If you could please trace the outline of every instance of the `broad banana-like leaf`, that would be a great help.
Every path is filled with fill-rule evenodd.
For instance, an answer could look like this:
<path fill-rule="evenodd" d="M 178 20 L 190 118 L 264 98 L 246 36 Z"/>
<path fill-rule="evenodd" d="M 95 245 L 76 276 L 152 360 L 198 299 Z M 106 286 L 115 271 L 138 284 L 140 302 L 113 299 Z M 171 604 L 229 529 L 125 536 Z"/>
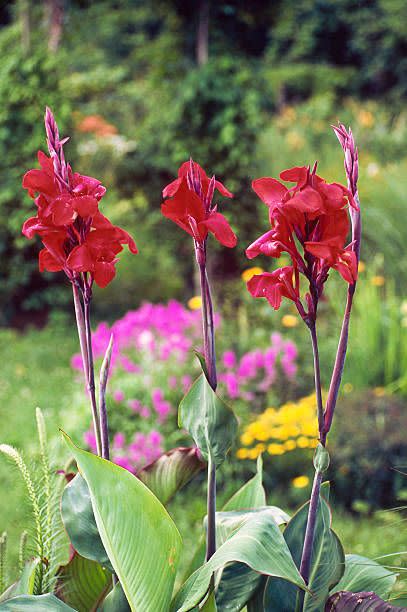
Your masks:
<path fill-rule="evenodd" d="M 258 573 L 282 578 L 301 588 L 305 588 L 304 582 L 301 577 L 282 534 L 271 513 L 265 512 L 255 513 L 243 523 L 240 527 L 223 545 L 219 547 L 210 560 L 191 575 L 181 589 L 171 606 L 171 610 L 179 612 L 186 612 L 192 609 L 202 601 L 208 591 L 212 575 L 228 563 L 237 562 L 243 563 Z"/>
<path fill-rule="evenodd" d="M 198 449 L 195 447 L 189 448 L 182 447 L 172 449 L 162 455 L 155 461 L 144 468 L 136 475 L 155 495 L 164 505 L 173 497 L 175 493 L 191 480 L 194 476 L 204 469 L 205 465 L 204 461 L 200 457 Z"/>
<path fill-rule="evenodd" d="M 311 570 L 308 585 L 310 592 L 305 592 L 302 610 L 306 612 L 321 612 L 328 598 L 330 590 L 338 583 L 343 574 L 345 558 L 342 546 L 338 538 L 331 528 L 331 511 L 324 497 L 320 495 L 317 512 L 317 516 L 311 562 Z M 270 578 L 267 584 L 264 598 L 265 610 L 270 611 L 279 610 L 279 612 L 295 612 L 301 594 L 295 586 L 288 585 L 281 581 Z M 284 537 L 291 552 L 296 565 L 300 566 L 308 514 L 309 502 L 302 506 L 289 522 L 284 532 Z"/>
<path fill-rule="evenodd" d="M 63 491 L 61 503 L 61 513 L 63 522 L 71 543 L 75 550 L 83 557 L 97 562 L 114 572 L 99 534 L 92 506 L 91 497 L 88 486 L 84 478 L 78 473 L 68 484 Z"/>
<path fill-rule="evenodd" d="M 397 578 L 397 574 L 389 570 L 375 561 L 359 555 L 353 554 L 345 555 L 345 570 L 341 579 L 335 587 L 335 592 L 346 591 L 355 593 L 360 592 L 374 591 L 376 595 L 384 599 L 388 598 Z"/>
<path fill-rule="evenodd" d="M 220 465 L 224 460 L 236 436 L 238 422 L 232 411 L 211 387 L 204 373 L 196 380 L 180 403 L 178 416 L 179 426 L 185 428 L 191 435 L 205 460 L 211 459 L 216 465 Z"/>
<path fill-rule="evenodd" d="M 36 571 L 36 569 L 41 562 L 40 558 L 34 558 L 25 564 L 19 579 L 5 590 L 0 596 L 0 603 L 14 597 L 21 595 L 32 595 L 34 591 Z"/>
<path fill-rule="evenodd" d="M 128 603 L 122 588 L 118 581 L 112 590 L 105 599 L 101 608 L 101 612 L 130 612 L 130 607 Z"/>
<path fill-rule="evenodd" d="M 47 594 L 38 596 L 30 595 L 21 595 L 8 600 L 0 604 L 0 612 L 23 612 L 26 610 L 30 610 L 33 612 L 77 612 L 52 594 Z"/>
<path fill-rule="evenodd" d="M 181 547 L 181 538 L 177 529 L 164 507 L 149 489 L 136 477 L 128 471 L 111 462 L 76 447 L 68 436 L 64 434 L 65 440 L 77 463 L 79 469 L 89 488 L 93 510 L 100 537 L 132 611 L 154 612 L 163 611 L 169 608 Z"/>
<path fill-rule="evenodd" d="M 104 568 L 98 563 L 80 556 L 79 554 L 75 553 L 68 564 L 60 568 L 59 575 L 60 577 L 57 583 L 57 591 L 59 596 L 64 602 L 80 612 L 91 612 L 95 611 L 111 587 L 112 583 L 112 574 Z"/>

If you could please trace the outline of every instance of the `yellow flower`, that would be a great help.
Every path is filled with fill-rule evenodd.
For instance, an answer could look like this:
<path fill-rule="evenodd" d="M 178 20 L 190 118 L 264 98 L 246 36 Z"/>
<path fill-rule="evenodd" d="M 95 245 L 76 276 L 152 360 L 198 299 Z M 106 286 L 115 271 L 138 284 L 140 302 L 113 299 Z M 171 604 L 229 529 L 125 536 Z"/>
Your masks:
<path fill-rule="evenodd" d="M 288 328 L 292 328 L 297 326 L 299 322 L 297 316 L 288 314 L 282 317 L 282 321 L 281 321 L 283 326 Z"/>
<path fill-rule="evenodd" d="M 386 393 L 385 388 L 383 387 L 376 387 L 373 392 L 376 397 L 383 397 Z"/>
<path fill-rule="evenodd" d="M 269 454 L 274 455 L 280 455 L 285 453 L 285 450 L 283 445 L 275 443 L 271 443 L 273 444 L 269 444 L 267 448 Z"/>
<path fill-rule="evenodd" d="M 238 459 L 246 459 L 248 454 L 248 449 L 244 448 L 241 448 L 237 450 L 236 455 Z"/>
<path fill-rule="evenodd" d="M 343 387 L 344 392 L 347 394 L 351 392 L 352 392 L 353 388 L 353 384 L 348 382 L 344 384 Z"/>
<path fill-rule="evenodd" d="M 263 273 L 265 271 L 260 267 L 252 267 L 247 269 L 242 272 L 241 277 L 243 281 L 247 282 L 255 275 L 259 275 Z"/>
<path fill-rule="evenodd" d="M 367 128 L 372 127 L 372 126 L 374 122 L 374 118 L 373 114 L 369 111 L 365 110 L 360 110 L 358 114 L 358 119 L 359 121 L 362 126 Z"/>
<path fill-rule="evenodd" d="M 290 451 L 294 450 L 296 448 L 296 444 L 295 440 L 291 439 L 290 439 L 285 442 L 284 441 L 284 446 L 285 450 Z"/>
<path fill-rule="evenodd" d="M 202 300 L 201 296 L 194 296 L 188 300 L 188 307 L 192 310 L 197 310 L 201 308 L 202 304 Z"/>
<path fill-rule="evenodd" d="M 246 446 L 250 445 L 253 441 L 254 439 L 250 432 L 246 431 L 241 435 L 240 439 L 241 443 Z"/>
<path fill-rule="evenodd" d="M 297 477 L 292 480 L 292 485 L 296 488 L 303 488 L 309 485 L 309 480 L 308 476 L 304 475 L 302 475 Z"/>
<path fill-rule="evenodd" d="M 362 261 L 359 261 L 358 266 L 358 271 L 359 273 L 363 273 L 364 272 L 366 268 L 366 264 Z"/>
<path fill-rule="evenodd" d="M 380 287 L 384 285 L 385 284 L 385 280 L 384 276 L 378 275 L 371 277 L 371 283 L 373 286 Z"/>
<path fill-rule="evenodd" d="M 308 439 L 304 436 L 299 436 L 297 440 L 297 446 L 300 448 L 307 448 L 309 445 Z"/>
<path fill-rule="evenodd" d="M 257 459 L 260 453 L 256 448 L 254 448 L 248 450 L 247 455 L 249 459 Z"/>

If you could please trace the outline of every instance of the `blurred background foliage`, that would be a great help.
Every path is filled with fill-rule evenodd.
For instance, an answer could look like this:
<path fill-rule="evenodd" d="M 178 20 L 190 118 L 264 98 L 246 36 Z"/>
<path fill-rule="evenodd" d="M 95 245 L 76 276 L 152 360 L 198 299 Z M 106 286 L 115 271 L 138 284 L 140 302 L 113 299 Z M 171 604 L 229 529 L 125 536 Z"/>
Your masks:
<path fill-rule="evenodd" d="M 329 125 L 340 119 L 354 128 L 361 153 L 361 188 L 365 228 L 364 258 L 378 251 L 384 254 L 384 270 L 394 271 L 397 288 L 406 281 L 405 224 L 397 223 L 403 212 L 407 172 L 406 114 L 402 106 L 407 84 L 406 41 L 404 27 L 407 9 L 403 0 L 358 0 L 250 2 L 240 0 L 183 2 L 179 0 L 105 0 L 95 3 L 84 0 L 46 0 L 36 3 L 22 0 L 3 3 L 0 12 L 0 104 L 0 254 L 2 324 L 24 325 L 29 321 L 44 323 L 51 309 L 67 307 L 69 298 L 62 275 L 38 275 L 35 258 L 38 246 L 25 240 L 20 233 L 22 221 L 34 207 L 21 188 L 22 174 L 36 163 L 36 151 L 45 147 L 42 119 L 46 103 L 53 109 L 63 132 L 72 138 L 66 149 L 75 169 L 99 177 L 109 189 L 104 203 L 109 214 L 134 233 L 140 248 L 139 258 L 122 257 L 121 271 L 99 306 L 101 316 L 116 316 L 143 299 L 164 300 L 171 296 L 183 299 L 193 290 L 193 263 L 189 246 L 175 227 L 160 217 L 161 188 L 174 176 L 180 163 L 192 156 L 211 172 L 215 172 L 235 192 L 235 199 L 224 208 L 241 240 L 235 252 L 212 253 L 212 271 L 219 281 L 220 297 L 224 301 L 230 280 L 244 267 L 244 248 L 267 220 L 261 205 L 249 188 L 252 177 L 278 174 L 283 167 L 319 161 L 321 174 L 332 180 L 343 180 L 342 159 Z M 137 292 L 132 287 L 132 278 L 137 278 Z"/>
<path fill-rule="evenodd" d="M 339 120 L 352 126 L 360 151 L 360 194 L 363 210 L 362 262 L 351 328 L 350 346 L 331 444 L 333 461 L 330 476 L 336 497 L 351 512 L 372 515 L 361 523 L 344 513 L 337 518 L 339 531 L 346 533 L 348 551 L 374 555 L 405 549 L 403 531 L 393 527 L 401 515 L 376 515 L 376 508 L 402 505 L 407 498 L 406 464 L 407 392 L 407 225 L 404 220 L 407 185 L 407 114 L 403 106 L 407 87 L 407 4 L 402 0 L 217 0 L 98 0 L 18 0 L 0 3 L 0 324 L 0 358 L 4 366 L 0 384 L 2 439 L 34 455 L 34 420 L 27 417 L 39 403 L 53 432 L 62 423 L 79 441 L 88 424 L 86 400 L 68 363 L 76 348 L 69 288 L 63 275 L 37 273 L 38 244 L 21 236 L 23 219 L 34 213 L 34 204 L 20 186 L 24 171 L 36 166 L 36 152 L 45 149 L 43 118 L 45 104 L 54 110 L 62 134 L 71 136 L 65 150 L 74 170 L 100 178 L 108 190 L 102 206 L 112 220 L 133 233 L 141 253 L 135 257 L 122 253 L 115 280 L 102 292 L 95 290 L 93 325 L 102 319 L 112 322 L 144 302 L 165 303 L 174 298 L 185 304 L 196 292 L 192 241 L 160 215 L 161 188 L 175 177 L 179 165 L 191 156 L 210 173 L 214 173 L 235 193 L 235 199 L 220 204 L 240 239 L 233 252 L 210 243 L 210 271 L 217 309 L 222 317 L 217 351 L 233 350 L 239 360 L 252 350 L 268 350 L 272 331 L 281 333 L 298 348 L 296 380 L 271 387 L 256 406 L 237 397 L 233 403 L 242 421 L 241 437 L 220 477 L 220 491 L 235 484 L 255 469 L 253 458 L 263 447 L 248 453 L 243 431 L 271 406 L 277 410 L 291 401 L 299 408 L 312 391 L 312 370 L 307 333 L 288 302 L 276 314 L 264 300 L 252 300 L 244 287 L 250 265 L 243 254 L 246 246 L 268 227 L 266 209 L 250 189 L 253 177 L 278 175 L 283 168 L 319 162 L 319 173 L 330 181 L 345 182 L 342 153 L 330 126 Z M 282 454 L 281 447 L 289 441 L 282 437 L 264 440 L 267 487 L 274 503 L 297 504 L 309 494 L 312 449 L 296 447 Z M 323 385 L 328 386 L 345 296 L 343 281 L 334 272 L 319 312 Z M 0 478 L 16 512 L 10 532 L 15 542 L 27 510 L 9 467 L 0 463 Z M 111 397 L 112 434 L 142 431 L 148 425 Z M 204 512 L 197 495 L 186 492 L 189 501 L 176 510 L 184 514 L 186 538 L 197 532 Z M 138 393 L 137 385 L 145 379 L 120 371 L 110 383 Z M 146 369 L 165 386 L 169 366 L 158 359 Z M 175 403 L 163 433 L 166 447 L 176 430 Z M 260 258 L 254 263 L 268 270 L 283 263 Z M 9 507 L 0 510 L 0 528 L 9 525 Z M 383 534 L 383 520 L 388 520 L 386 537 L 372 538 L 372 531 Z M 152 383 L 147 379 L 146 401 Z"/>

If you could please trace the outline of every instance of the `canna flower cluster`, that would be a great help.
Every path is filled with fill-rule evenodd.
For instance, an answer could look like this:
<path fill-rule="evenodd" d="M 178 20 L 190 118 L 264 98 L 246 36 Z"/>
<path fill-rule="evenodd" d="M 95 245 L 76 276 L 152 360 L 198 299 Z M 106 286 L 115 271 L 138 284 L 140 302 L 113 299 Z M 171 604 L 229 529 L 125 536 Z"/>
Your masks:
<path fill-rule="evenodd" d="M 331 268 L 336 270 L 349 285 L 355 283 L 357 276 L 357 259 L 353 243 L 346 245 L 347 237 L 350 230 L 349 214 L 348 209 L 359 210 L 350 190 L 339 183 L 328 183 L 316 173 L 316 163 L 312 170 L 308 167 L 295 167 L 280 173 L 280 179 L 296 184 L 290 188 L 273 178 L 260 178 L 252 182 L 253 189 L 268 208 L 271 229 L 248 247 L 246 254 L 250 260 L 261 254 L 278 259 L 284 251 L 291 259 L 291 265 L 253 276 L 247 283 L 249 292 L 255 297 L 265 297 L 274 309 L 279 309 L 283 297 L 294 302 L 300 314 L 307 323 L 315 320 L 317 304 Z M 305 297 L 308 308 L 308 313 L 301 302 L 300 274 L 306 279 L 309 285 L 309 292 Z"/>
<path fill-rule="evenodd" d="M 173 221 L 193 237 L 196 247 L 202 247 L 210 231 L 220 243 L 227 247 L 233 248 L 237 244 L 237 239 L 225 217 L 217 211 L 217 204 L 213 205 L 213 199 L 216 188 L 224 197 L 232 198 L 233 194 L 219 181 L 213 176 L 209 179 L 202 167 L 192 159 L 188 162 L 183 163 L 179 169 L 177 178 L 164 188 L 163 193 L 165 200 L 161 208 L 163 215 Z"/>
<path fill-rule="evenodd" d="M 127 245 L 132 253 L 137 253 L 136 245 L 133 239 L 127 232 L 111 223 L 99 210 L 99 204 L 106 191 L 105 187 L 96 179 L 73 172 L 69 164 L 65 161 L 63 147 L 67 139 L 60 140 L 57 126 L 51 111 L 47 108 L 45 118 L 47 141 L 50 157 L 39 151 L 38 158 L 40 169 L 31 169 L 24 175 L 23 186 L 34 200 L 37 207 L 37 214 L 25 221 L 22 231 L 29 240 L 38 234 L 44 247 L 39 254 L 39 268 L 41 272 L 45 270 L 52 272 L 63 271 L 71 282 L 79 282 L 78 277 L 83 273 L 89 273 L 88 286 L 94 282 L 101 287 L 107 286 L 115 276 L 115 265 L 118 253 Z"/>
<path fill-rule="evenodd" d="M 269 407 L 251 423 L 245 427 L 240 439 L 243 446 L 237 450 L 237 458 L 242 459 L 256 459 L 260 453 L 266 452 L 271 455 L 281 455 L 299 449 L 306 449 L 315 448 L 317 443 L 318 425 L 316 414 L 316 399 L 314 393 L 295 402 L 288 402 L 279 408 Z"/>

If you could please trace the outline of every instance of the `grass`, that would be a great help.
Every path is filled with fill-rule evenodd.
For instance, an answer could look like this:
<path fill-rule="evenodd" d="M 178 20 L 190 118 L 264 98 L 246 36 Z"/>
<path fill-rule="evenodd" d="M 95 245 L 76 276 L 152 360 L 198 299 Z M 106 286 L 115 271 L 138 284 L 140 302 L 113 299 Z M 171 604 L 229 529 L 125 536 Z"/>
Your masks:
<path fill-rule="evenodd" d="M 28 460 L 34 456 L 37 450 L 37 439 L 35 425 L 35 407 L 40 406 L 45 414 L 49 436 L 57 439 L 60 425 L 80 440 L 81 431 L 88 425 L 88 417 L 75 409 L 75 395 L 83 391 L 77 385 L 69 363 L 71 355 L 78 349 L 74 327 L 59 326 L 55 324 L 41 331 L 31 330 L 24 334 L 8 330 L 0 330 L 0 360 L 3 368 L 0 383 L 0 415 L 1 429 L 0 440 L 21 449 Z M 380 512 L 371 517 L 356 517 L 335 509 L 333 525 L 344 545 L 346 552 L 353 552 L 373 558 L 407 549 L 404 525 L 401 514 L 394 512 Z M 24 488 L 17 471 L 4 457 L 0 455 L 0 533 L 6 530 L 9 535 L 9 555 L 10 567 L 17 565 L 18 543 L 21 532 L 31 524 Z M 183 535 L 188 557 L 192 556 L 202 525 L 202 518 L 205 512 L 205 495 L 198 494 L 194 486 L 186 490 L 171 504 L 170 509 Z M 384 561 L 390 565 L 404 567 L 406 556 L 397 555 Z M 399 591 L 407 591 L 407 584 L 400 582 Z M 65 459 L 63 454 L 59 454 L 62 469 Z M 222 491 L 218 501 L 222 504 Z"/>

